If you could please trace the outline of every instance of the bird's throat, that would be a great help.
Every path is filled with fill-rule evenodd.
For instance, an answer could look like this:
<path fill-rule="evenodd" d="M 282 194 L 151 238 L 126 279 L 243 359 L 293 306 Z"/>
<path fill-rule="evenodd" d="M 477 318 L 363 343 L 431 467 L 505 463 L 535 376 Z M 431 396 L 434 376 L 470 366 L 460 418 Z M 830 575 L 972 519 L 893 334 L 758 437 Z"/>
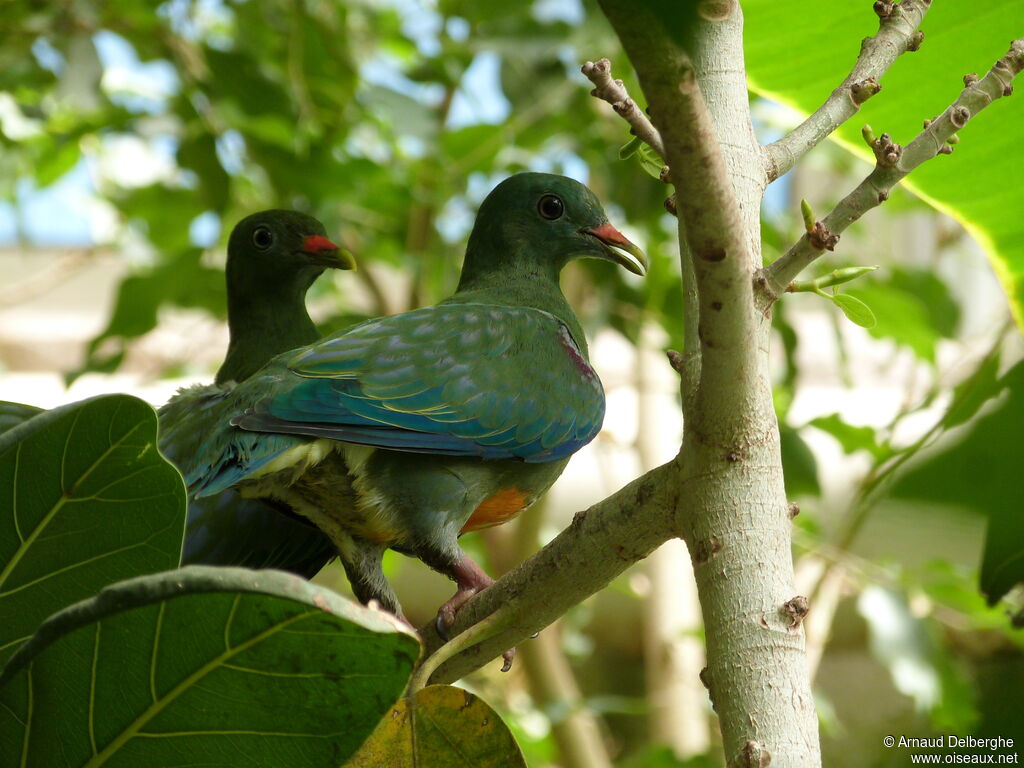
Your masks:
<path fill-rule="evenodd" d="M 233 301 L 229 295 L 228 319 L 230 338 L 227 355 L 215 378 L 217 384 L 233 380 L 241 382 L 256 372 L 278 354 L 313 343 L 320 337 L 305 307 L 305 290 L 299 290 L 286 295 L 266 296 L 257 301 Z"/>

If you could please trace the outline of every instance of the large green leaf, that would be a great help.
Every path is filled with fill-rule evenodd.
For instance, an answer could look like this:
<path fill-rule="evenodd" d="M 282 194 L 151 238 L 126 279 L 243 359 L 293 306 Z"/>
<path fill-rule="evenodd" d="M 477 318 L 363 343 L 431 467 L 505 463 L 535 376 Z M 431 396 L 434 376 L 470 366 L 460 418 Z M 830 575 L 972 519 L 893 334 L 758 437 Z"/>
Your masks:
<path fill-rule="evenodd" d="M 958 505 L 986 514 L 989 521 L 981 567 L 981 586 L 990 603 L 995 603 L 1016 584 L 1024 581 L 1024 515 L 1022 511 L 1020 484 L 1020 430 L 1024 420 L 1024 363 L 1019 363 L 999 380 L 998 385 L 988 381 L 988 370 L 981 374 L 979 396 L 963 391 L 964 406 L 954 405 L 952 423 L 960 423 L 964 408 L 978 410 L 982 394 L 996 395 L 1005 386 L 1009 396 L 990 413 L 982 415 L 959 441 L 945 445 L 912 466 L 895 484 L 892 492 L 894 496 L 933 503 Z"/>
<path fill-rule="evenodd" d="M 50 618 L 11 660 L 0 679 L 0 753 L 27 768 L 61 766 L 206 766 L 336 768 L 361 744 L 403 689 L 419 653 L 419 640 L 388 614 L 363 608 L 294 575 L 281 572 L 193 566 L 118 583 Z"/>
<path fill-rule="evenodd" d="M 478 768 L 526 768 L 522 755 L 509 729 L 489 705 L 468 691 L 453 686 L 433 685 L 419 690 L 412 699 L 400 699 L 344 768 L 450 768 L 454 766 Z"/>
<path fill-rule="evenodd" d="M 1024 217 L 1007 213 L 1024 210 L 1024 187 L 1018 182 L 1024 169 L 1024 149 L 1020 141 L 1020 126 L 1024 125 L 1024 98 L 1000 99 L 960 131 L 961 140 L 952 156 L 940 156 L 913 171 L 906 183 L 926 200 L 959 220 L 985 248 L 1009 298 L 1018 323 L 1024 328 Z M 941 113 L 960 93 L 964 73 L 983 74 L 1008 50 L 1010 39 L 1024 34 L 1024 12 L 1019 0 L 995 0 L 987 3 L 935 2 L 927 13 L 922 26 L 926 40 L 919 51 L 901 56 L 881 80 L 883 91 L 863 105 L 859 113 L 835 134 L 837 141 L 857 155 L 870 159 L 859 132 L 864 123 L 872 125 L 876 134 L 887 131 L 900 144 L 908 143 L 921 129 L 923 120 Z M 807 114 L 817 108 L 853 67 L 862 37 L 873 35 L 879 25 L 869 3 L 830 0 L 815 4 L 812 12 L 795 0 L 749 0 L 743 5 L 746 18 L 746 60 L 751 87 L 757 92 Z"/>
<path fill-rule="evenodd" d="M 0 433 L 5 432 L 43 412 L 44 409 L 29 405 L 7 401 L 0 401 Z"/>
<path fill-rule="evenodd" d="M 0 616 L 0 662 L 5 661 L 45 617 L 117 580 L 175 567 L 179 563 L 185 516 L 185 493 L 180 474 L 160 456 L 156 448 L 157 420 L 152 408 L 139 399 L 124 395 L 102 396 L 41 413 L 0 436 Z"/>

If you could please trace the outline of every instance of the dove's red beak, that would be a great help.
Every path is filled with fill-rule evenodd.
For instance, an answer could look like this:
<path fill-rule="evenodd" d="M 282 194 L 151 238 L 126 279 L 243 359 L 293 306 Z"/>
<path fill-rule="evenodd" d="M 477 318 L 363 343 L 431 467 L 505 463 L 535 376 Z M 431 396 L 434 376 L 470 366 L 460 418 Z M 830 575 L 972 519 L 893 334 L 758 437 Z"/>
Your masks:
<path fill-rule="evenodd" d="M 311 235 L 306 237 L 303 243 L 302 252 L 311 256 L 312 263 L 322 266 L 343 269 L 353 269 L 357 266 L 354 257 L 347 251 L 342 249 L 326 237 L 319 235 Z"/>
<path fill-rule="evenodd" d="M 312 235 L 305 238 L 303 248 L 303 252 L 313 255 L 317 255 L 328 250 L 339 250 L 339 247 L 327 238 L 319 235 Z"/>
<path fill-rule="evenodd" d="M 608 258 L 618 263 L 635 274 L 644 275 L 648 266 L 646 257 L 642 250 L 629 240 L 609 223 L 605 223 L 595 227 L 582 230 L 586 234 L 593 236 L 607 246 Z"/>

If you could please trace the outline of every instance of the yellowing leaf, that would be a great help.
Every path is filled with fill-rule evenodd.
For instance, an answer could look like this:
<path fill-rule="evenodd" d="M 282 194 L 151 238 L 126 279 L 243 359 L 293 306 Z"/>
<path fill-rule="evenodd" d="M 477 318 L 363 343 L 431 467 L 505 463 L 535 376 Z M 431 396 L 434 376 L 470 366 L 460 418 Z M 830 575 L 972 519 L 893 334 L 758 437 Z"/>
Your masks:
<path fill-rule="evenodd" d="M 355 755 L 345 764 L 345 768 L 501 768 L 526 768 L 525 761 L 510 731 L 490 706 L 468 691 L 451 686 L 435 685 L 419 690 L 413 699 L 401 699 L 385 715 L 375 730 Z"/>

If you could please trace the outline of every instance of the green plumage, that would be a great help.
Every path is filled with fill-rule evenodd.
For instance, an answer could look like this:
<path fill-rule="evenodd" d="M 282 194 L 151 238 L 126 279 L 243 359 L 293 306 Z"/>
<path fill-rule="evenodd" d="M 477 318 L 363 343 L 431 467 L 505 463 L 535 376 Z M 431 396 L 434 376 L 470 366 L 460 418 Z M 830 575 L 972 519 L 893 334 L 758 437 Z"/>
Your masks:
<path fill-rule="evenodd" d="M 198 448 L 217 424 L 214 406 L 241 381 L 265 365 L 274 355 L 317 340 L 318 334 L 305 309 L 305 292 L 326 267 L 350 269 L 356 265 L 351 257 L 328 240 L 321 222 L 295 211 L 273 210 L 250 215 L 235 226 L 229 238 L 226 277 L 230 339 L 228 353 L 213 385 L 196 386 L 182 391 L 160 410 L 160 448 L 164 454 L 182 469 L 193 459 Z M 334 553 L 334 548 L 315 527 L 302 520 L 281 513 L 288 510 L 270 499 L 242 499 L 235 490 L 227 489 L 223 493 L 190 502 L 183 555 L 185 564 L 232 565 L 281 568 L 312 577 Z"/>
<path fill-rule="evenodd" d="M 186 478 L 193 493 L 202 495 L 233 486 L 250 496 L 275 499 L 314 521 L 334 541 L 358 598 L 376 601 L 400 615 L 398 602 L 379 569 L 382 552 L 389 547 L 416 556 L 458 582 L 458 592 L 439 612 L 447 625 L 463 602 L 491 581 L 456 544 L 460 532 L 502 522 L 533 503 L 558 477 L 571 454 L 597 434 L 604 414 L 604 392 L 588 361 L 583 331 L 558 286 L 559 271 L 573 257 L 609 258 L 640 274 L 646 268 L 642 253 L 611 226 L 595 196 L 582 185 L 563 177 L 531 173 L 514 176 L 499 185 L 482 204 L 469 243 L 458 292 L 440 305 L 365 323 L 281 356 L 210 405 L 222 425 L 201 444 Z"/>

